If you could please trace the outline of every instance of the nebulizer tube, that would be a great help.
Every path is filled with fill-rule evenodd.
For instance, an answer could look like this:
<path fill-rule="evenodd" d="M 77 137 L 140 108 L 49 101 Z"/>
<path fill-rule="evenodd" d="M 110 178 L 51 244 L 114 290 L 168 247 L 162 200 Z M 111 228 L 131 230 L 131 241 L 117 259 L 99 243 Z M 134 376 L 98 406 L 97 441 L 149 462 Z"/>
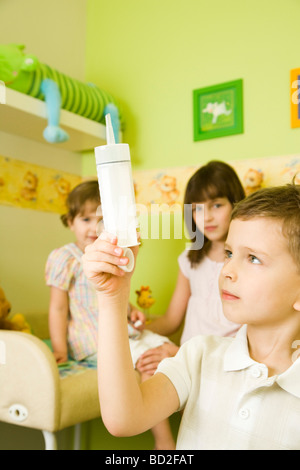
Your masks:
<path fill-rule="evenodd" d="M 131 272 L 134 267 L 134 255 L 129 247 L 135 246 L 139 244 L 137 237 L 137 226 L 136 207 L 131 165 L 129 145 L 125 143 L 120 143 L 116 144 L 112 126 L 110 114 L 106 114 L 106 133 L 107 145 L 103 145 L 95 148 L 95 154 L 103 220 L 105 231 L 118 237 L 118 245 L 123 248 L 123 256 L 128 257 L 129 261 L 126 266 L 118 266 L 126 272 Z"/>

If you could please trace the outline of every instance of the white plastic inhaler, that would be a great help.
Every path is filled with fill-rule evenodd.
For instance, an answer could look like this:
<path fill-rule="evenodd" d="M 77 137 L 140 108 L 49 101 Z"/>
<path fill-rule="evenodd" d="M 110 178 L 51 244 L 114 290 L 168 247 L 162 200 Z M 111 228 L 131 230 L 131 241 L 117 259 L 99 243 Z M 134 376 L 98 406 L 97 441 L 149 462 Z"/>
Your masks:
<path fill-rule="evenodd" d="M 129 144 L 121 143 L 116 144 L 112 127 L 110 114 L 106 114 L 106 131 L 107 145 L 103 145 L 95 148 L 95 154 L 103 220 L 105 231 L 118 237 L 118 246 L 124 248 L 123 255 L 130 260 L 126 266 L 118 266 L 126 272 L 131 272 L 134 267 L 134 256 L 129 247 L 138 245 L 136 207 L 132 174 Z"/>

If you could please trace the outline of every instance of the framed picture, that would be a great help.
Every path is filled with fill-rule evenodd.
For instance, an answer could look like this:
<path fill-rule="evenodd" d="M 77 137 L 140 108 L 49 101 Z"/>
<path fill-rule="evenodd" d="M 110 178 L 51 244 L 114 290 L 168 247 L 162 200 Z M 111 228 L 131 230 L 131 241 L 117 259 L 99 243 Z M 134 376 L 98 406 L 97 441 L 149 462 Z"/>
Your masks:
<path fill-rule="evenodd" d="M 295 69 L 291 70 L 290 75 L 290 100 L 291 106 L 291 127 L 294 128 L 300 127 L 300 100 L 299 96 L 300 90 L 300 68 Z"/>
<path fill-rule="evenodd" d="M 194 141 L 209 139 L 243 133 L 243 79 L 238 80 L 198 89 L 193 91 L 194 130 Z"/>

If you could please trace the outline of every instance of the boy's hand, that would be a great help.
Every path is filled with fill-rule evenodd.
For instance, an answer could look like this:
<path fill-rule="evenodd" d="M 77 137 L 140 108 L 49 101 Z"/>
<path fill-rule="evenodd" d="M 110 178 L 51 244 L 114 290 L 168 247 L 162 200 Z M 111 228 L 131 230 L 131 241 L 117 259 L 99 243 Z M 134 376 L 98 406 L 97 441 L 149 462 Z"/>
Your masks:
<path fill-rule="evenodd" d="M 97 240 L 93 244 L 86 246 L 85 253 L 82 258 L 83 269 L 85 274 L 89 280 L 94 286 L 97 291 L 106 294 L 116 294 L 129 286 L 129 281 L 132 273 L 125 273 L 119 266 L 125 266 L 128 262 L 128 258 L 122 256 L 123 252 L 123 249 L 117 246 L 117 238 L 103 231 Z M 138 247 L 131 247 L 132 251 L 136 255 L 138 251 Z"/>

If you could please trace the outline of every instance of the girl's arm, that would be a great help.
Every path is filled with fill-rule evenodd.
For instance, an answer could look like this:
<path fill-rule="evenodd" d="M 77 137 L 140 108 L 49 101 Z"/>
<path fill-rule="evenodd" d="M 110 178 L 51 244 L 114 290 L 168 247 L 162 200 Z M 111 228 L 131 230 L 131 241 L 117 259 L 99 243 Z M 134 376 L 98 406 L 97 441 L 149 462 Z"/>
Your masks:
<path fill-rule="evenodd" d="M 146 318 L 145 314 L 132 305 L 130 303 L 130 311 L 128 315 L 128 318 L 129 320 L 137 330 L 142 331 L 145 327 L 146 322 Z M 138 326 L 134 324 L 137 322 L 139 322 Z"/>
<path fill-rule="evenodd" d="M 167 336 L 177 331 L 181 324 L 184 318 L 191 293 L 189 280 L 182 274 L 181 269 L 179 272 L 176 287 L 167 311 L 164 315 L 147 325 L 147 329 L 162 335 Z M 162 359 L 175 356 L 179 348 L 175 344 L 165 343 L 158 347 L 147 350 L 139 359 L 136 365 L 137 369 L 140 373 L 146 373 L 150 375 L 153 375 Z"/>
<path fill-rule="evenodd" d="M 125 273 L 117 266 L 128 263 L 127 258 L 123 258 L 116 250 L 123 250 L 117 247 L 117 239 L 103 232 L 93 244 L 86 248 L 83 258 L 83 267 L 86 275 L 93 284 L 97 291 L 99 307 L 98 352 L 98 375 L 99 395 L 102 419 L 110 432 L 117 436 L 127 436 L 140 433 L 152 427 L 170 415 L 178 409 L 179 401 L 177 393 L 173 385 L 167 377 L 162 374 L 158 374 L 140 386 L 137 381 L 132 361 L 129 345 L 127 325 L 127 310 L 129 298 L 131 273 Z M 131 249 L 137 254 L 137 246 Z"/>
<path fill-rule="evenodd" d="M 67 336 L 68 314 L 69 309 L 68 294 L 67 292 L 51 285 L 50 290 L 49 321 L 49 328 L 51 341 L 54 355 L 57 362 L 60 363 L 67 361 L 68 357 Z"/>
<path fill-rule="evenodd" d="M 182 274 L 181 270 L 179 270 L 176 287 L 166 313 L 162 316 L 156 319 L 148 325 L 147 324 L 147 329 L 159 334 L 166 336 L 170 335 L 177 331 L 181 324 L 184 318 L 191 293 L 189 280 Z"/>

